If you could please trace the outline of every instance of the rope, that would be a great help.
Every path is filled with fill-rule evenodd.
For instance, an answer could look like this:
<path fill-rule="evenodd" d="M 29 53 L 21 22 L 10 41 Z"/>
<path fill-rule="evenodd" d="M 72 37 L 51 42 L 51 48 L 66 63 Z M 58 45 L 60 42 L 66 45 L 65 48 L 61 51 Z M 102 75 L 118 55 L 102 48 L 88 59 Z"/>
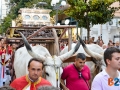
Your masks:
<path fill-rule="evenodd" d="M 60 79 L 60 83 L 65 89 L 66 90 L 68 89 L 62 82 Z"/>
<path fill-rule="evenodd" d="M 63 87 L 66 88 L 66 90 L 68 90 L 68 88 L 61 82 L 61 80 L 59 76 L 60 76 L 60 67 L 57 67 L 57 69 L 56 69 L 56 67 L 55 68 L 56 64 L 55 64 L 55 59 L 53 58 L 54 61 L 54 65 L 48 65 L 48 64 L 45 64 L 44 66 L 54 66 L 55 74 L 56 74 L 56 83 L 57 83 L 57 87 L 58 87 L 58 78 L 60 80 L 60 83 Z M 59 71 L 57 70 L 59 68 Z M 45 74 L 45 73 L 44 73 Z"/>
<path fill-rule="evenodd" d="M 58 70 L 56 70 L 55 66 L 55 64 L 56 66 L 55 61 L 53 56 L 54 64 L 54 68 L 56 75 L 56 82 L 58 88 Z"/>

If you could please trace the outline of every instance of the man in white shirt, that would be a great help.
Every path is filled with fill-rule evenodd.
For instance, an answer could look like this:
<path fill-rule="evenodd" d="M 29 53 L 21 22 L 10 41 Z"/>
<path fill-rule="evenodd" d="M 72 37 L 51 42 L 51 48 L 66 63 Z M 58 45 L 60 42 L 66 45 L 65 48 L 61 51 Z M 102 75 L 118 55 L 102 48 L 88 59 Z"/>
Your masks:
<path fill-rule="evenodd" d="M 91 90 L 120 90 L 120 74 L 118 70 L 120 67 L 120 49 L 113 47 L 109 47 L 111 48 L 107 48 L 104 53 L 104 60 L 106 64 L 106 69 L 101 72 L 97 75 L 95 77 L 92 83 Z"/>

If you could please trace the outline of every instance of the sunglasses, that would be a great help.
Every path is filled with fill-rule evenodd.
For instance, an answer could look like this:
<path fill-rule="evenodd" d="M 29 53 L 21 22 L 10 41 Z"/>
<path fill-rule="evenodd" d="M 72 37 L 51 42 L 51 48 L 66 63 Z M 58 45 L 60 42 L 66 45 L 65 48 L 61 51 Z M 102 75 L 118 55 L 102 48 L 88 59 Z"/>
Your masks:
<path fill-rule="evenodd" d="M 79 74 L 79 78 L 83 77 L 82 76 L 82 73 L 81 72 L 77 73 Z"/>

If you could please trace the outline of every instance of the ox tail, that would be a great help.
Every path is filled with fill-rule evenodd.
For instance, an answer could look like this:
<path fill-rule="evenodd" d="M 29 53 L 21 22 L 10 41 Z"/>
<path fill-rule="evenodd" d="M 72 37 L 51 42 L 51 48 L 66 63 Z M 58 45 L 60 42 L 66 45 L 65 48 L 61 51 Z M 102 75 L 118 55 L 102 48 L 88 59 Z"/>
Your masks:
<path fill-rule="evenodd" d="M 28 52 L 32 57 L 37 58 L 40 60 L 42 60 L 44 62 L 45 61 L 45 57 L 41 55 L 36 54 L 32 49 L 30 45 L 24 35 L 20 32 L 20 36 L 21 35 L 24 42 L 26 48 Z"/>
<path fill-rule="evenodd" d="M 89 55 L 97 60 L 102 60 L 103 56 L 101 54 L 93 52 L 92 50 L 88 49 L 88 48 L 81 38 L 79 36 L 79 39 L 83 47 L 83 48 L 88 55 Z"/>
<path fill-rule="evenodd" d="M 79 39 L 75 47 L 68 52 L 58 57 L 63 61 L 63 62 L 67 59 L 71 57 L 72 55 L 76 53 L 80 46 L 80 41 Z"/>

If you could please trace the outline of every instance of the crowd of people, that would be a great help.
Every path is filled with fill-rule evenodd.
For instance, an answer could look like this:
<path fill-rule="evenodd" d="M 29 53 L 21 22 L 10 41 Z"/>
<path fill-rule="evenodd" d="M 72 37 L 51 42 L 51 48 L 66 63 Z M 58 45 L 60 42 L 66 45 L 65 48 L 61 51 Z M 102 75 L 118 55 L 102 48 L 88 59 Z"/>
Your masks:
<path fill-rule="evenodd" d="M 111 80 L 114 80 L 114 78 L 116 78 L 115 81 L 120 79 L 120 74 L 118 70 L 120 67 L 120 49 L 119 49 L 115 47 L 109 47 L 111 48 L 107 48 L 104 53 L 104 61 L 106 65 L 106 68 L 101 72 L 96 75 L 93 80 L 92 84 L 89 82 L 91 78 L 90 71 L 89 67 L 85 65 L 86 59 L 86 57 L 84 53 L 78 53 L 74 62 L 74 63 L 67 66 L 63 69 L 63 72 L 61 76 L 61 80 L 62 82 L 66 87 L 61 86 L 62 89 L 63 87 L 63 90 L 109 90 L 120 90 L 120 88 L 119 83 L 113 84 L 115 83 Z M 55 87 L 51 85 L 51 83 L 43 78 L 42 79 L 43 62 L 35 58 L 31 58 L 28 64 L 28 71 L 29 71 L 28 75 L 23 76 L 14 80 L 10 85 L 9 87 L 12 87 L 9 89 L 0 89 L 3 90 L 60 90 L 60 89 Z M 108 79 L 112 79 L 110 80 Z M 12 88 L 14 89 L 11 89 Z"/>
<path fill-rule="evenodd" d="M 0 90 L 60 90 L 60 88 L 63 90 L 108 90 L 106 89 L 113 90 L 120 90 L 119 79 L 120 81 L 120 74 L 118 70 L 120 69 L 120 46 L 118 41 L 114 43 L 110 40 L 109 39 L 108 45 L 104 44 L 103 40 L 99 39 L 101 38 L 99 36 L 98 39 L 95 43 L 94 40 L 94 38 L 90 38 L 89 42 L 86 42 L 90 44 L 93 43 L 98 44 L 99 46 L 105 50 L 104 53 L 104 61 L 106 65 L 106 68 L 95 76 L 92 82 L 90 82 L 91 78 L 90 70 L 88 66 L 86 64 L 85 66 L 86 58 L 86 57 L 84 53 L 78 53 L 76 56 L 74 63 L 71 64 L 63 68 L 63 72 L 60 78 L 63 85 L 59 88 L 52 86 L 52 84 L 47 80 L 42 77 L 43 71 L 44 66 L 42 62 L 36 58 L 31 58 L 29 62 L 28 63 L 28 74 L 19 78 L 17 78 L 13 81 L 9 83 L 11 84 L 7 86 L 4 84 L 5 80 L 4 82 L 5 67 L 7 63 L 6 61 L 7 59 L 9 63 L 9 60 L 12 56 L 14 52 L 14 51 L 17 47 L 17 45 L 15 44 L 9 45 L 11 44 L 6 44 L 2 41 L 5 41 L 1 39 L 0 46 L 0 56 L 1 62 L 0 69 L 4 71 L 0 74 L 3 79 L 3 81 L 0 81 L 1 85 Z M 61 41 L 61 46 L 64 45 L 63 41 L 62 43 Z M 62 50 L 64 47 L 61 48 L 61 49 Z M 67 45 L 66 41 L 65 44 Z M 3 83 L 3 87 L 2 85 Z"/>
<path fill-rule="evenodd" d="M 5 40 L 7 39 L 1 38 L 0 41 L 0 73 L 1 71 L 0 76 L 0 87 L 6 84 L 5 83 L 7 80 L 9 84 L 10 82 L 8 81 L 11 81 L 11 76 L 6 74 L 9 74 L 10 69 L 8 69 L 12 67 L 9 67 L 9 66 L 12 61 L 13 60 L 11 60 L 15 50 L 17 48 L 17 44 L 13 43 L 15 44 L 7 44 Z"/>
<path fill-rule="evenodd" d="M 92 36 L 89 40 L 85 40 L 83 41 L 87 44 L 97 44 L 105 50 L 107 50 L 105 49 L 111 47 L 115 47 L 119 49 L 120 49 L 120 42 L 118 41 L 114 42 L 111 40 L 110 39 L 106 45 L 103 40 L 99 35 L 98 38 L 95 42 L 95 38 L 93 37 Z"/>
<path fill-rule="evenodd" d="M 114 41 L 110 40 L 109 41 L 106 45 L 103 40 L 103 38 L 102 40 L 100 36 L 98 36 L 98 38 L 95 42 L 95 37 L 88 38 L 90 39 L 88 40 L 83 40 L 85 44 L 97 44 L 105 50 L 106 48 L 111 47 L 116 47 L 120 49 L 120 42 L 119 41 L 113 42 Z M 60 51 L 64 49 L 68 44 L 68 42 L 66 41 L 61 41 L 60 44 Z M 78 41 L 74 40 L 71 42 L 75 43 Z"/>

